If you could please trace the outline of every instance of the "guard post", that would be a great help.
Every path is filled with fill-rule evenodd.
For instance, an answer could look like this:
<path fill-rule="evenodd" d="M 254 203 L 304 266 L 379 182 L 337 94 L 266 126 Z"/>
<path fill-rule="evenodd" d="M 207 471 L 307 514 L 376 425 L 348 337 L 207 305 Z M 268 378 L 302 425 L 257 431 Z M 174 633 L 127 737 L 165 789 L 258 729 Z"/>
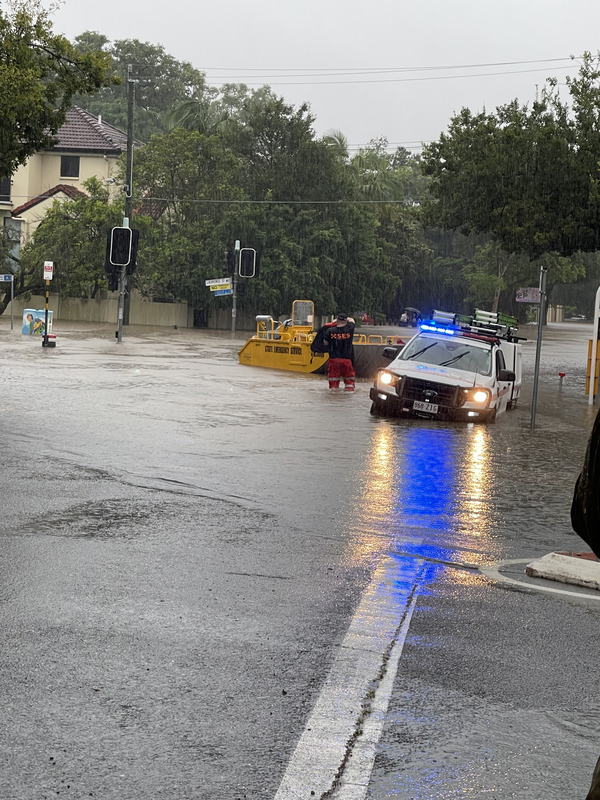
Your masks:
<path fill-rule="evenodd" d="M 49 304 L 50 282 L 53 277 L 53 261 L 44 261 L 44 273 L 43 275 L 45 283 L 45 318 L 44 335 L 42 339 L 42 347 L 55 347 L 56 343 L 55 337 L 49 337 L 48 327 L 49 325 Z"/>
<path fill-rule="evenodd" d="M 594 398 L 597 393 L 598 379 L 598 361 L 599 351 L 598 344 L 600 337 L 600 286 L 596 292 L 594 308 L 594 317 L 593 338 L 589 342 L 588 355 L 587 383 L 586 388 L 588 392 L 588 405 L 594 404 Z"/>

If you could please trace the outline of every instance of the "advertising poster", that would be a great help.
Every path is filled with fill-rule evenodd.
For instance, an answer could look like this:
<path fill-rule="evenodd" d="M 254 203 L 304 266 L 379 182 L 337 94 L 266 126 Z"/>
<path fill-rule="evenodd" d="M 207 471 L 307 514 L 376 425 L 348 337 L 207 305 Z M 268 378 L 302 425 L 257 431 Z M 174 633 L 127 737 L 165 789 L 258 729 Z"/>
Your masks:
<path fill-rule="evenodd" d="M 22 335 L 45 336 L 45 310 L 28 309 L 24 309 L 23 313 L 22 330 Z M 52 333 L 52 319 L 53 311 L 48 311 L 48 333 Z"/>

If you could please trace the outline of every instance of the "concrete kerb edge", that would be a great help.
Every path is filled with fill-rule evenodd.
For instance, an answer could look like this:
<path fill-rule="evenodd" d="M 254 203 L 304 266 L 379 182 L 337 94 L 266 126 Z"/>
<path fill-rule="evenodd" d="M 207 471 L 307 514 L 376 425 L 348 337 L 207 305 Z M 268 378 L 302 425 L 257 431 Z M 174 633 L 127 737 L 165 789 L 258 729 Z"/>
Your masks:
<path fill-rule="evenodd" d="M 548 592 L 586 600 L 600 600 L 600 562 L 587 562 L 595 565 L 598 572 L 598 587 L 591 588 L 588 582 L 582 582 L 581 575 L 577 573 L 578 566 L 573 573 L 569 572 L 568 576 L 571 580 L 567 581 L 566 566 L 575 566 L 567 563 L 562 571 L 558 567 L 554 568 L 552 577 L 549 576 L 548 562 L 556 565 L 556 559 L 545 556 L 532 562 L 528 559 L 510 559 L 487 566 L 480 566 L 479 571 L 491 579 L 503 583 L 518 587 L 522 590 L 534 592 Z M 527 576 L 545 579 L 552 583 L 562 582 L 580 586 L 591 593 L 588 594 L 561 589 L 551 585 L 545 586 L 539 584 L 529 583 L 525 580 Z M 519 564 L 523 565 L 524 571 L 523 579 L 519 580 L 508 576 L 501 572 L 502 568 L 513 567 Z M 529 575 L 527 568 L 530 564 L 537 575 Z M 580 564 L 584 560 L 571 557 L 565 557 Z M 558 556 L 559 554 L 553 553 L 548 556 Z"/>

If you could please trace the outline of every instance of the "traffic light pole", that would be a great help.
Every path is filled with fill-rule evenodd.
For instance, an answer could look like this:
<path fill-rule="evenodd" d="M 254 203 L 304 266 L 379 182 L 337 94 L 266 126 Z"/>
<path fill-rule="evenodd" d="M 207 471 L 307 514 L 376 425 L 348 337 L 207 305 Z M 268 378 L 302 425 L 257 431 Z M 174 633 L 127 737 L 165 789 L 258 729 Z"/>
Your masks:
<path fill-rule="evenodd" d="M 233 287 L 232 304 L 232 312 L 231 319 L 232 317 L 231 332 L 233 336 L 236 331 L 237 300 L 237 287 L 239 270 L 240 256 L 240 241 L 236 240 L 235 244 L 234 261 Z"/>

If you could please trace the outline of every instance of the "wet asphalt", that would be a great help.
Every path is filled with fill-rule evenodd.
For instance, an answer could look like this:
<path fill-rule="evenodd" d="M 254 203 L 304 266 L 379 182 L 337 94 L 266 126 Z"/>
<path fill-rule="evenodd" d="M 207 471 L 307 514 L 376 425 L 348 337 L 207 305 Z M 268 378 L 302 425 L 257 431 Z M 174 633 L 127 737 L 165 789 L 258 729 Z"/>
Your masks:
<path fill-rule="evenodd" d="M 355 395 L 327 392 L 325 378 L 242 367 L 235 356 L 244 334 L 126 327 L 122 344 L 116 343 L 112 326 L 56 325 L 57 347 L 47 351 L 0 320 L 1 429 L 3 445 L 0 592 L 2 711 L 0 797 L 12 800 L 63 797 L 259 800 L 274 798 L 348 629 L 379 566 L 388 558 L 414 578 L 415 604 L 371 771 L 358 791 L 366 798 L 584 798 L 600 747 L 597 656 L 599 609 L 595 600 L 547 592 L 543 581 L 514 586 L 491 578 L 476 567 L 584 547 L 570 530 L 569 505 L 595 411 L 585 396 L 585 363 L 591 324 L 549 325 L 544 337 L 535 430 L 530 427 L 536 328 L 526 329 L 524 394 L 517 408 L 488 426 L 386 420 L 369 417 L 368 382 L 359 382 Z M 309 800 L 313 776 L 307 773 L 305 795 Z M 518 567 L 503 568 L 520 579 Z"/>

